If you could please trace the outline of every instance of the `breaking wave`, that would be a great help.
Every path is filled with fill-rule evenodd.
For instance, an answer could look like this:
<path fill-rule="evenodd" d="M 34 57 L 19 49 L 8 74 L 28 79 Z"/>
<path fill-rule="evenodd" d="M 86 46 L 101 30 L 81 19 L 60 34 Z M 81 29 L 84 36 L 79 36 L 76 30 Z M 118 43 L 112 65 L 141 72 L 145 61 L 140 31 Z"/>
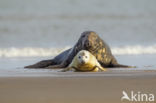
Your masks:
<path fill-rule="evenodd" d="M 17 48 L 11 47 L 13 48 L 0 48 L 0 57 L 35 57 L 50 56 L 54 56 L 65 50 L 69 48 L 70 47 L 60 48 L 37 48 L 27 47 L 21 48 Z"/>
<path fill-rule="evenodd" d="M 112 48 L 112 53 L 116 55 L 133 55 L 148 54 L 156 54 L 156 45 L 148 46 L 134 45 L 136 46 L 130 46 L 116 47 Z"/>
<path fill-rule="evenodd" d="M 31 47 L 17 48 L 13 47 L 11 48 L 0 48 L 0 57 L 35 57 L 50 56 L 55 56 L 61 52 L 71 47 L 59 48 L 37 48 Z M 112 47 L 111 49 L 113 54 L 116 55 L 134 55 L 149 54 L 156 54 L 156 45 L 148 46 L 134 45 L 136 46 L 128 46 L 116 47 Z"/>

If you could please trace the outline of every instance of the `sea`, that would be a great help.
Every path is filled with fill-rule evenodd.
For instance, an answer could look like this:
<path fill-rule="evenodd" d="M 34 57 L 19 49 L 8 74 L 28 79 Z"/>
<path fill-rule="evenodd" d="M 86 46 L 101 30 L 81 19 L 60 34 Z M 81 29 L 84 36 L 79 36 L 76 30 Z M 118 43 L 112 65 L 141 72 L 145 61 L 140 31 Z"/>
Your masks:
<path fill-rule="evenodd" d="M 136 68 L 112 68 L 113 71 L 123 71 L 125 70 L 130 72 L 133 71 L 156 71 L 156 0 L 0 0 L 0 76 L 42 76 L 59 76 L 61 75 L 56 73 L 60 70 L 36 69 L 24 69 L 24 66 L 32 64 L 42 60 L 51 59 L 63 51 L 72 47 L 76 43 L 82 32 L 90 30 L 96 32 L 110 47 L 114 56 L 115 56 L 119 63 L 128 65 L 137 66 Z"/>

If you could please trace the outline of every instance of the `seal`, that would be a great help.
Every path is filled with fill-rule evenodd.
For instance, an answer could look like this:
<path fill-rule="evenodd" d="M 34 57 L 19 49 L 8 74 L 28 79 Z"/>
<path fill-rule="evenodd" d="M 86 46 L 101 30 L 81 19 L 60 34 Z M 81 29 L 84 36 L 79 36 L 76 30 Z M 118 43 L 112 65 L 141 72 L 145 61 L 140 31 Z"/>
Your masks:
<path fill-rule="evenodd" d="M 90 72 L 91 70 L 91 72 L 106 71 L 106 69 L 105 69 L 100 65 L 95 56 L 90 53 L 91 52 L 84 50 L 80 50 L 82 51 L 79 51 L 72 61 L 67 68 L 64 69 L 63 72 L 68 71 L 72 69 L 76 69 L 74 70 L 84 72 Z"/>
<path fill-rule="evenodd" d="M 129 68 L 133 66 L 131 66 L 123 65 L 118 63 L 114 56 L 113 56 L 111 51 L 109 47 L 96 33 L 97 32 L 91 31 L 86 31 L 82 33 L 79 39 L 75 45 L 71 48 L 63 52 L 54 58 L 50 60 L 44 60 L 32 65 L 26 66 L 25 68 L 57 68 L 65 68 L 70 64 L 77 53 L 82 50 L 86 50 L 88 51 L 95 56 L 98 61 L 101 65 L 101 66 L 105 68 L 105 67 L 109 68 L 110 67 L 120 67 Z"/>

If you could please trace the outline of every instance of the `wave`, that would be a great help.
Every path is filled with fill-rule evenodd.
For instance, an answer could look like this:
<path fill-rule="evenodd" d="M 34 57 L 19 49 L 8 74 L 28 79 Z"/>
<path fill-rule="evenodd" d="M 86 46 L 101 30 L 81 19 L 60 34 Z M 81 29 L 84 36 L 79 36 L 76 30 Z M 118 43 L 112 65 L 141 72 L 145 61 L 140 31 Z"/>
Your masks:
<path fill-rule="evenodd" d="M 59 48 L 37 48 L 31 47 L 17 48 L 13 47 L 11 48 L 0 48 L 0 57 L 35 57 L 50 56 L 55 56 L 65 50 L 70 48 L 71 47 Z M 129 46 L 115 47 L 111 48 L 113 54 L 116 55 L 134 55 L 149 54 L 156 54 L 156 45 L 148 46 L 134 45 L 136 46 Z"/>
<path fill-rule="evenodd" d="M 31 47 L 17 48 L 11 47 L 13 48 L 0 48 L 0 57 L 35 57 L 50 56 L 54 56 L 65 50 L 69 48 L 70 47 L 60 48 L 35 48 Z"/>
<path fill-rule="evenodd" d="M 136 45 L 134 46 L 130 46 L 116 47 L 112 48 L 112 53 L 116 55 L 133 55 L 148 54 L 156 54 L 156 43 L 155 45 L 147 46 Z"/>

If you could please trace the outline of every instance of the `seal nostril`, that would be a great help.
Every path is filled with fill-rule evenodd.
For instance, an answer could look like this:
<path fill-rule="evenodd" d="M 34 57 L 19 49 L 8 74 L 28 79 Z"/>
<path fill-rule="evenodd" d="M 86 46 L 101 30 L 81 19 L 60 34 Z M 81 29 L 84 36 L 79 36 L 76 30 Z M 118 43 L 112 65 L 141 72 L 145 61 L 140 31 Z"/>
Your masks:
<path fill-rule="evenodd" d="M 85 47 L 88 48 L 92 45 L 90 43 L 89 40 L 86 40 L 85 43 Z"/>
<path fill-rule="evenodd" d="M 90 46 L 89 42 L 88 41 L 87 45 Z"/>
<path fill-rule="evenodd" d="M 87 40 L 85 43 L 86 48 L 87 47 L 89 47 L 89 42 Z"/>
<path fill-rule="evenodd" d="M 85 62 L 86 61 L 81 61 L 81 64 L 84 64 Z"/>

